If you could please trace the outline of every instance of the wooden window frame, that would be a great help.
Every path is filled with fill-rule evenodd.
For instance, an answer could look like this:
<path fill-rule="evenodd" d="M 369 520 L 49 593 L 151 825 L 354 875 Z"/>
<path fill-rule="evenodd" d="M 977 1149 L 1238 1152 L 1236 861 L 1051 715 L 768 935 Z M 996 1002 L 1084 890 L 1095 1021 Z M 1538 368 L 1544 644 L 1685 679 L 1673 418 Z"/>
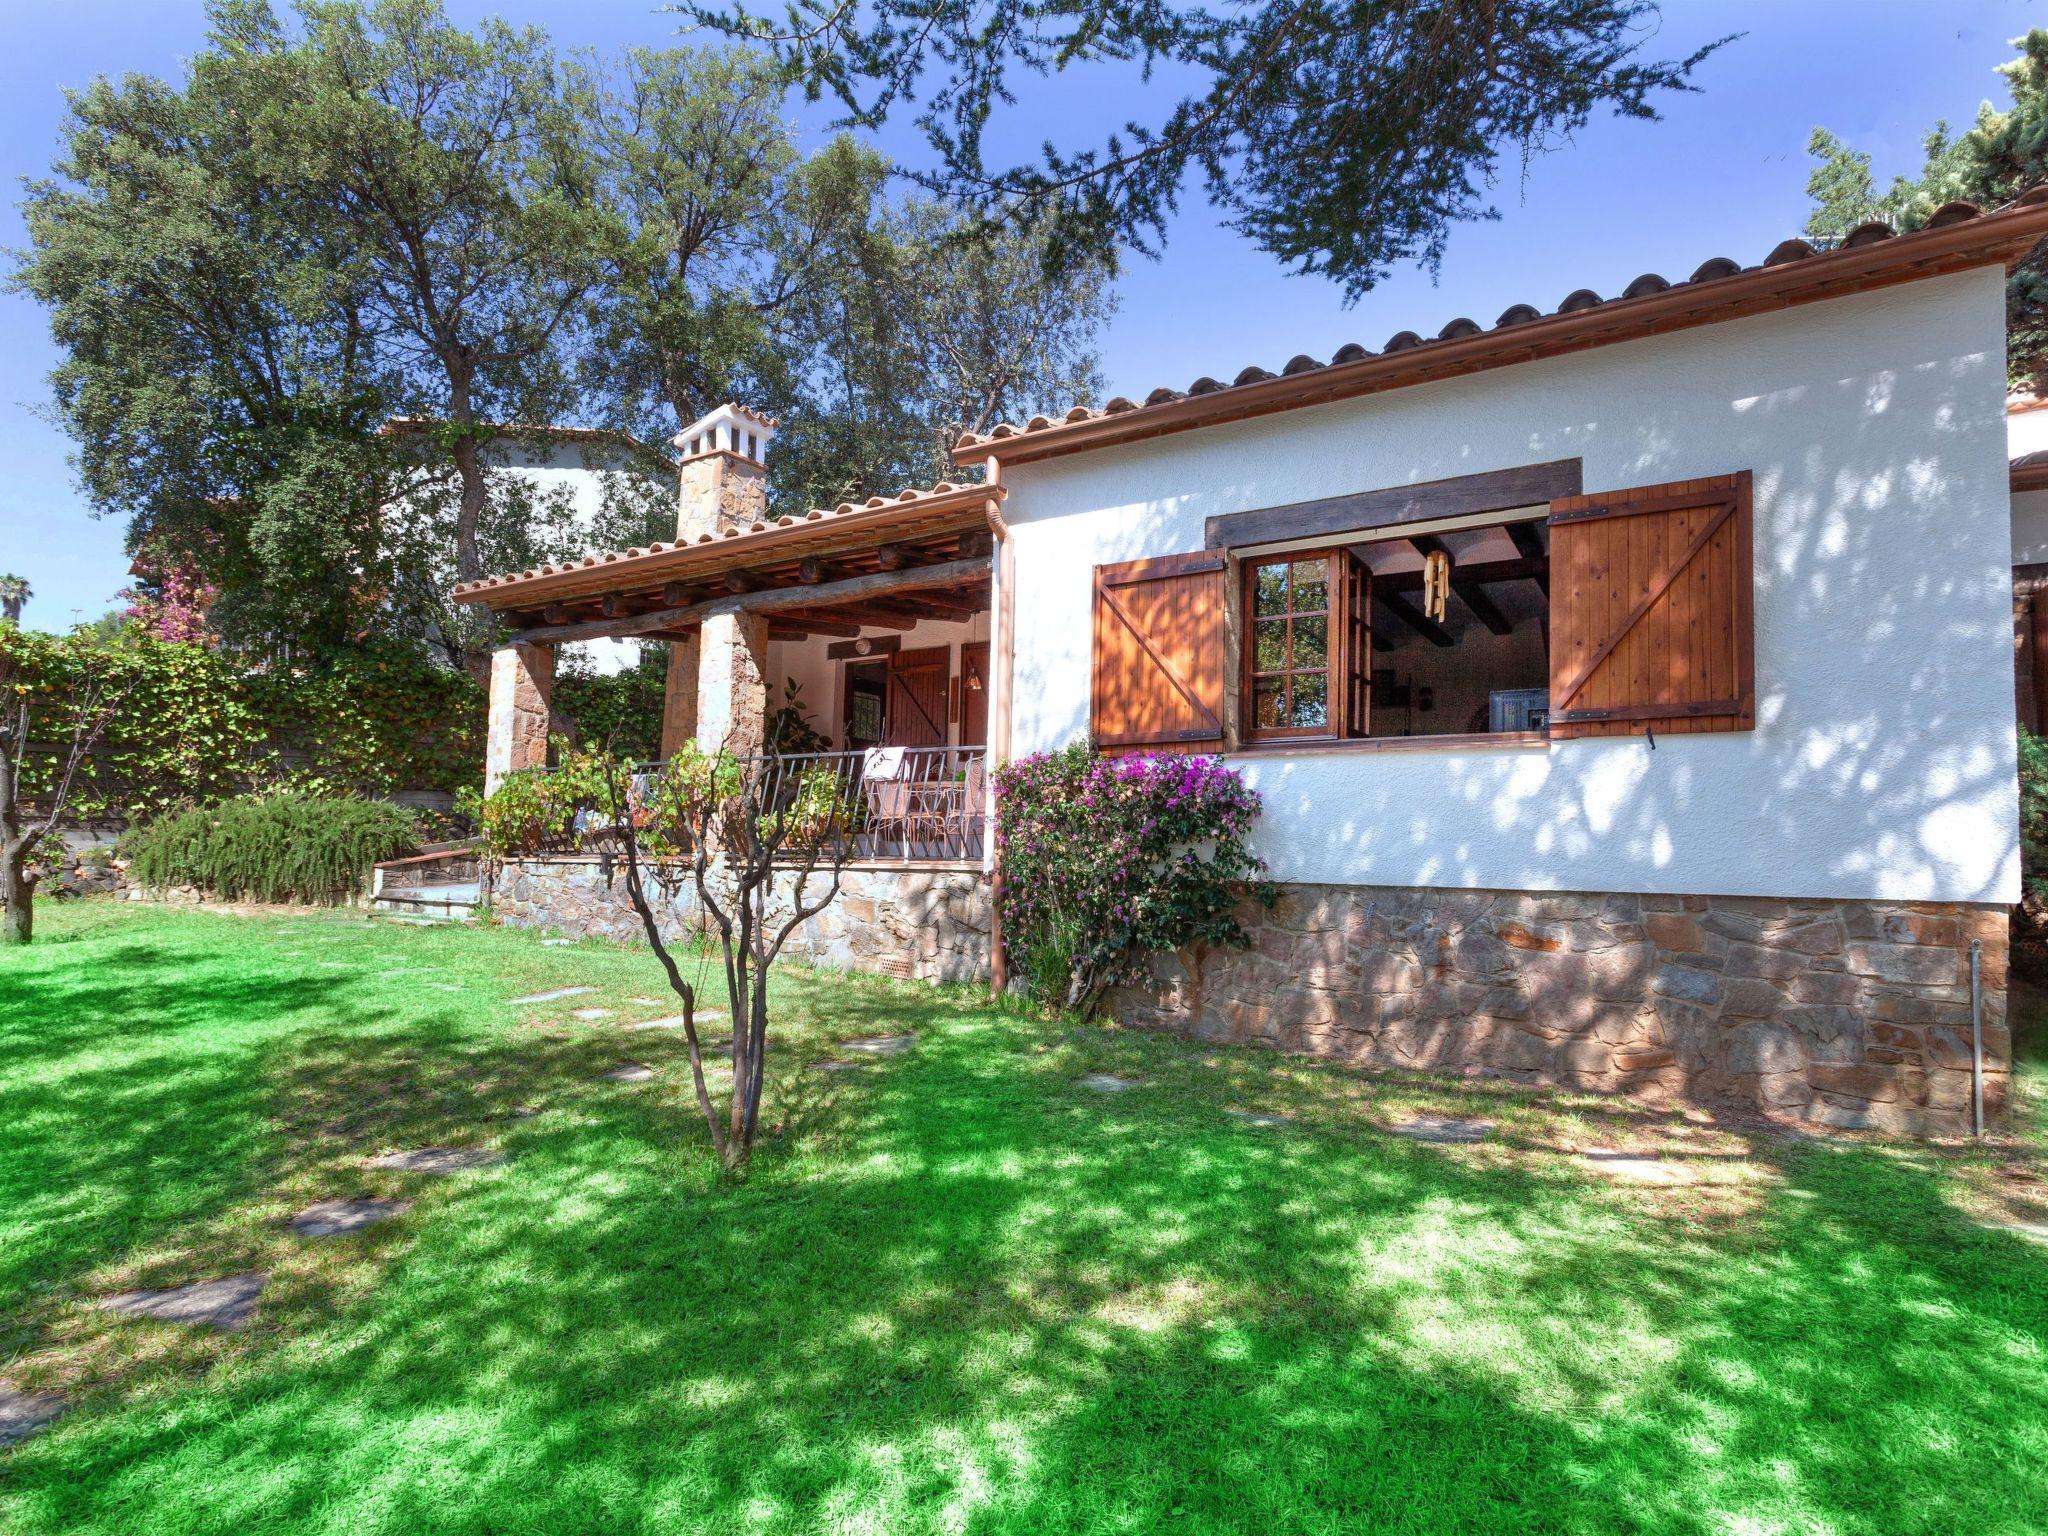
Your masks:
<path fill-rule="evenodd" d="M 1361 738 L 1369 732 L 1370 682 L 1370 568 L 1349 545 L 1240 558 L 1239 563 L 1239 738 L 1246 747 L 1332 742 Z M 1259 622 L 1255 589 L 1259 570 L 1307 563 L 1324 561 L 1325 608 L 1298 615 L 1290 606 L 1286 614 L 1290 634 L 1295 617 L 1322 618 L 1325 623 L 1325 665 L 1320 669 L 1290 667 L 1280 672 L 1261 672 L 1255 663 Z M 1319 726 L 1259 726 L 1256 719 L 1258 681 L 1263 677 L 1312 675 L 1319 671 L 1324 677 L 1325 722 Z"/>

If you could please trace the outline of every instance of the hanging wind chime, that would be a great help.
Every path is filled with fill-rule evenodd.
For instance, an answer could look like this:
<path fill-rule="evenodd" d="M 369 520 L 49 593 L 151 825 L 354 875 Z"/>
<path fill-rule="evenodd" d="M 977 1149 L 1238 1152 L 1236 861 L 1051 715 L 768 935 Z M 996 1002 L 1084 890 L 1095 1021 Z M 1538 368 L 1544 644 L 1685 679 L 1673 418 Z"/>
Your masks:
<path fill-rule="evenodd" d="M 1448 551 L 1439 548 L 1431 550 L 1425 557 L 1424 568 L 1423 606 L 1426 617 L 1440 623 L 1446 618 L 1452 563 Z"/>

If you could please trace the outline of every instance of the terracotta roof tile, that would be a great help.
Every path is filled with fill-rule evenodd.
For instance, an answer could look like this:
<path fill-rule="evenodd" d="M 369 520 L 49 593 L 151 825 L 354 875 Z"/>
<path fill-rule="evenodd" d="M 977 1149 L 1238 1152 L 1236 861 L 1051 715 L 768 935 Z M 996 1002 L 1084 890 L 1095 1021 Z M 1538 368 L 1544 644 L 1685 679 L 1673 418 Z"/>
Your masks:
<path fill-rule="evenodd" d="M 878 509 L 935 500 L 961 492 L 986 490 L 990 496 L 1001 496 L 1000 488 L 985 488 L 972 481 L 944 482 L 929 488 L 907 488 L 887 498 L 876 494 L 857 506 L 846 501 L 831 509 L 813 508 L 800 516 L 784 515 L 771 524 L 756 521 L 745 530 L 728 528 L 717 534 L 706 531 L 692 540 L 680 540 L 665 544 L 657 540 L 644 548 L 593 554 L 508 575 L 495 575 L 455 587 L 453 595 L 459 600 L 468 600 L 507 586 L 620 561 L 708 544 L 723 539 L 752 538 L 806 523 L 871 512 Z"/>
<path fill-rule="evenodd" d="M 1716 256 L 1700 264 L 1689 278 L 1678 284 L 1657 273 L 1644 273 L 1628 285 L 1617 299 L 1607 300 L 1589 288 L 1574 289 L 1548 314 L 1525 302 L 1509 306 L 1489 329 L 1464 316 L 1451 321 L 1430 339 L 1413 330 L 1403 330 L 1386 340 L 1379 354 L 1355 343 L 1340 347 L 1326 365 L 1303 353 L 1291 358 L 1278 375 L 1254 364 L 1239 371 L 1229 384 L 1205 375 L 1182 390 L 1162 386 L 1150 392 L 1139 405 L 1120 395 L 1098 412 L 1077 405 L 1060 416 L 1036 415 L 1021 426 L 1000 422 L 983 433 L 962 434 L 957 451 L 1049 432 L 1062 437 L 1061 429 L 1111 416 L 1141 416 L 1187 399 L 1265 384 L 1278 378 L 1295 378 L 1370 360 L 1382 355 L 1431 348 L 1564 315 L 1572 315 L 1630 301 L 1650 299 L 1678 288 L 1710 285 L 1758 271 L 1828 255 L 1804 239 L 1791 238 L 1772 248 L 1758 268 L 1745 268 L 1730 258 Z M 1829 248 L 1830 252 L 1847 251 L 1902 238 L 1910 242 L 1924 233 L 1988 216 L 1969 202 L 1952 202 L 1937 210 L 1920 230 L 1903 237 L 1889 225 L 1875 221 L 1858 226 Z M 2048 188 L 2036 188 L 1999 214 L 2048 203 Z M 1130 429 L 1141 432 L 1141 424 L 1133 421 Z"/>

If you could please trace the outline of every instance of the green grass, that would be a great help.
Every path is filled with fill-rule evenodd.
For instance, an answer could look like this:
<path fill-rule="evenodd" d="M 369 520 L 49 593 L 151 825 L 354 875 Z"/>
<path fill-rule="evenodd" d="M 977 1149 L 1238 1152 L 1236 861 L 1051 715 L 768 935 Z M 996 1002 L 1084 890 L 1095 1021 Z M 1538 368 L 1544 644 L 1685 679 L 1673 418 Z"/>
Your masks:
<path fill-rule="evenodd" d="M 89 903 L 43 908 L 37 945 L 0 960 L 0 1376 L 68 1393 L 73 1408 L 50 1432 L 0 1455 L 0 1531 L 12 1533 L 816 1532 L 1334 1532 L 2021 1533 L 2048 1527 L 2048 1248 L 1977 1224 L 1976 1213 L 2044 1221 L 2038 1138 L 1982 1149 L 1797 1141 L 1609 1102 L 1369 1075 L 1252 1052 L 1020 1017 L 973 995 L 790 972 L 764 1121 L 777 1127 L 745 1184 L 720 1182 L 687 1102 L 679 1038 L 569 1020 L 568 1010 L 661 995 L 645 952 L 544 946 L 519 932 L 394 929 L 343 915 L 239 916 Z M 253 1326 L 225 1336 L 94 1312 L 92 1296 L 254 1267 L 274 1276 Z M 280 1221 L 317 1197 L 407 1194 L 412 1212 L 358 1237 L 302 1242 Z M 1668 1191 L 1590 1179 L 1570 1149 L 1596 1143 L 1685 1156 L 1704 1182 Z M 444 1181 L 361 1169 L 366 1155 L 425 1142 L 499 1147 L 506 1165 Z M 1385 1134 L 1386 1119 L 1411 1110 L 1488 1115 L 1502 1130 L 1480 1148 L 1422 1146 Z M 917 1050 L 844 1075 L 802 1071 L 842 1037 L 911 1028 Z M 1072 1086 L 1097 1069 L 1146 1079 L 1115 1098 Z M 570 983 L 600 994 L 527 1009 L 507 998 Z M 639 1087 L 597 1077 L 630 1056 L 662 1071 Z M 1292 1127 L 1249 1127 L 1230 1108 L 1289 1111 Z"/>

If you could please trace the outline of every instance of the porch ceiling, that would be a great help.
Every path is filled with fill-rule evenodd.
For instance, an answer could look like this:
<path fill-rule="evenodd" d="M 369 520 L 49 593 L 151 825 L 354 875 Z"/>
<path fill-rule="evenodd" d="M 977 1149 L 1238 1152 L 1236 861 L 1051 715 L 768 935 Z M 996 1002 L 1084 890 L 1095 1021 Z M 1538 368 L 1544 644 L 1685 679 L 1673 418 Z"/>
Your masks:
<path fill-rule="evenodd" d="M 1001 486 L 942 486 L 929 491 L 907 491 L 892 499 L 874 498 L 862 506 L 845 505 L 696 540 L 584 557 L 583 561 L 474 582 L 456 589 L 456 600 L 485 606 L 517 627 L 558 627 L 624 619 L 782 588 L 819 587 L 821 599 L 848 580 L 986 557 L 991 520 L 1002 494 Z M 824 622 L 841 623 L 850 598 L 821 601 Z M 932 609 L 945 604 L 955 588 L 916 594 L 915 604 Z M 878 610 L 914 602 L 909 594 L 874 594 Z M 777 625 L 797 622 L 795 613 L 777 612 Z M 987 577 L 982 573 L 980 601 L 986 603 Z"/>

